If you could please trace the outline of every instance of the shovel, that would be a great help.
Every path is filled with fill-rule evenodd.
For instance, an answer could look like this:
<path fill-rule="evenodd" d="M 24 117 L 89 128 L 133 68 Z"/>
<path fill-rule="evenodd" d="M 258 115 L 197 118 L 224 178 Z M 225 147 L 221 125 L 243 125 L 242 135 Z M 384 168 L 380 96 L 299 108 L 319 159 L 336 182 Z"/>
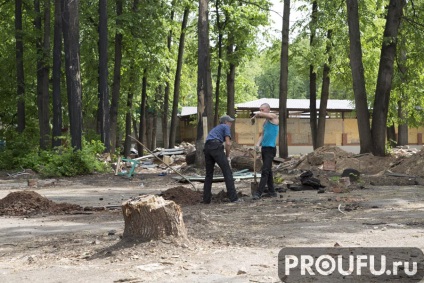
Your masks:
<path fill-rule="evenodd" d="M 256 117 L 253 117 L 251 120 L 252 125 L 254 125 L 254 163 L 253 167 L 254 175 L 254 182 L 251 183 L 251 195 L 253 196 L 256 192 L 258 187 L 256 171 L 256 161 L 257 157 L 256 148 L 257 129 L 256 121 Z"/>

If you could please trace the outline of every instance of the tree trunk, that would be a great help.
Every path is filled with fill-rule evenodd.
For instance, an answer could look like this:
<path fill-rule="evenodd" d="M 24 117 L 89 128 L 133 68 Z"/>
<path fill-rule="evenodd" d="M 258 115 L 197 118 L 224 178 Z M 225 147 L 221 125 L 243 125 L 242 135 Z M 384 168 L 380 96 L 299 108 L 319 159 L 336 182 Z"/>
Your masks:
<path fill-rule="evenodd" d="M 53 86 L 52 96 L 53 100 L 53 119 L 52 123 L 53 127 L 52 136 L 52 143 L 53 147 L 61 146 L 61 139 L 58 138 L 62 135 L 62 111 L 61 88 L 61 68 L 62 36 L 62 11 L 61 0 L 55 0 L 55 8 L 54 13 L 55 17 L 54 22 L 54 35 L 53 58 L 53 72 L 52 76 Z"/>
<path fill-rule="evenodd" d="M 34 1 L 35 11 L 35 16 L 34 25 L 39 34 L 36 39 L 37 61 L 37 101 L 39 124 L 40 138 L 39 143 L 41 149 L 46 149 L 49 147 L 50 137 L 49 112 L 49 75 L 48 58 L 50 50 L 50 0 L 44 1 L 45 6 L 44 9 L 44 33 L 41 32 L 42 26 L 42 20 L 40 8 L 40 1 L 36 0 Z"/>
<path fill-rule="evenodd" d="M 24 68 L 24 64 L 23 60 L 24 54 L 23 35 L 22 20 L 22 0 L 15 0 L 15 24 L 16 56 L 16 73 L 17 95 L 17 130 L 20 134 L 24 131 L 26 122 L 25 119 L 25 91 Z"/>
<path fill-rule="evenodd" d="M 50 0 L 44 0 L 44 17 L 43 21 L 44 25 L 43 36 L 43 42 L 42 73 L 42 89 L 43 119 L 43 144 L 47 147 L 45 148 L 51 147 L 51 140 L 50 117 L 50 96 L 49 92 L 50 84 L 49 80 L 50 62 L 49 64 L 50 56 L 50 40 L 51 24 L 50 26 L 51 18 L 51 5 Z"/>
<path fill-rule="evenodd" d="M 281 48 L 280 69 L 279 97 L 279 156 L 285 158 L 289 157 L 288 156 L 287 125 L 288 112 L 287 109 L 288 85 L 288 59 L 289 51 L 288 53 L 289 43 L 289 30 L 290 4 L 290 0 L 284 0 L 284 6 L 282 26 L 282 44 Z"/>
<path fill-rule="evenodd" d="M 125 225 L 123 236 L 124 239 L 138 240 L 145 242 L 152 240 L 157 240 L 169 237 L 173 237 L 187 239 L 187 233 L 183 219 L 182 211 L 179 205 L 174 202 L 169 200 L 165 200 L 161 197 L 150 195 L 145 195 L 130 200 L 122 204 L 122 209 Z"/>
<path fill-rule="evenodd" d="M 138 139 L 141 143 L 144 143 L 145 130 L 146 120 L 146 112 L 147 92 L 147 69 L 144 69 L 142 81 L 142 94 L 140 110 L 139 132 Z M 139 155 L 139 156 L 143 156 L 143 148 L 144 147 L 139 144 L 137 144 L 137 148 Z"/>
<path fill-rule="evenodd" d="M 400 97 L 397 104 L 398 104 L 398 131 L 397 144 L 401 146 L 408 145 L 408 114 L 404 107 L 408 102 L 408 96 L 403 91 L 401 86 Z M 400 79 L 400 85 L 406 85 L 408 77 L 407 70 L 408 72 L 407 61 L 406 40 L 402 39 L 400 42 L 400 55 L 398 61 L 398 68 Z"/>
<path fill-rule="evenodd" d="M 152 136 L 152 132 L 153 122 L 152 124 L 153 117 L 153 113 L 149 110 L 152 109 L 148 106 L 145 108 L 149 109 L 146 114 L 146 123 L 145 121 L 146 140 L 145 145 L 148 149 L 153 150 L 151 142 L 153 137 Z"/>
<path fill-rule="evenodd" d="M 99 70 L 98 68 L 99 76 L 99 96 L 101 119 L 100 123 L 101 133 L 101 139 L 105 147 L 105 152 L 110 152 L 110 122 L 109 101 L 108 78 L 108 56 L 107 52 L 108 44 L 107 16 L 107 0 L 99 0 Z"/>
<path fill-rule="evenodd" d="M 318 124 L 316 144 L 317 148 L 324 146 L 325 130 L 326 119 L 327 109 L 327 105 L 329 97 L 330 77 L 329 75 L 330 71 L 331 57 L 330 53 L 331 49 L 331 35 L 332 31 L 328 29 L 327 36 L 328 41 L 327 45 L 326 52 L 328 56 L 328 63 L 324 63 L 323 74 L 323 78 L 321 95 L 320 104 Z"/>
<path fill-rule="evenodd" d="M 227 47 L 227 59 L 229 63 L 226 82 L 227 86 L 227 105 L 226 114 L 229 115 L 234 118 L 235 116 L 235 83 L 236 65 L 237 64 L 233 63 L 234 59 L 232 59 L 234 51 L 234 47 L 233 40 L 229 39 L 230 42 Z M 235 123 L 232 123 L 231 130 L 231 134 L 233 141 L 235 138 Z M 229 37 L 232 38 L 232 36 Z"/>
<path fill-rule="evenodd" d="M 395 147 L 397 144 L 396 139 L 395 126 L 393 123 L 392 125 L 387 127 L 387 141 L 391 148 Z"/>
<path fill-rule="evenodd" d="M 400 146 L 408 145 L 408 125 L 405 113 L 403 112 L 405 111 L 403 108 L 403 103 L 402 101 L 398 101 L 398 112 L 399 122 L 400 120 L 398 127 L 398 135 L 397 144 Z"/>
<path fill-rule="evenodd" d="M 127 109 L 125 123 L 125 133 L 124 152 L 124 156 L 127 157 L 130 155 L 131 146 L 132 140 L 130 136 L 131 135 L 132 123 L 132 118 L 133 98 L 133 88 L 131 85 L 130 88 L 128 92 L 127 101 Z M 135 81 L 134 76 L 135 78 L 135 74 L 132 66 L 131 65 L 130 71 L 130 75 L 131 81 Z M 134 135 L 137 136 L 137 134 Z"/>
<path fill-rule="evenodd" d="M 350 62 L 352 74 L 353 88 L 355 99 L 360 145 L 360 153 L 368 153 L 372 152 L 373 146 L 371 135 L 370 121 L 365 84 L 364 71 L 362 60 L 362 52 L 360 38 L 358 7 L 358 0 L 346 0 L 347 7 L 350 47 Z"/>
<path fill-rule="evenodd" d="M 112 153 L 115 152 L 115 149 L 118 144 L 118 128 L 117 124 L 120 94 L 121 82 L 122 51 L 123 34 L 117 31 L 115 34 L 115 45 L 114 64 L 114 68 L 112 90 L 111 104 L 110 111 L 110 129 L 111 151 Z M 116 22 L 116 26 L 120 29 L 122 24 L 120 18 L 122 14 L 123 8 L 123 0 L 116 0 L 116 15 L 117 17 Z"/>
<path fill-rule="evenodd" d="M 168 79 L 166 82 L 164 97 L 163 102 L 162 121 L 163 143 L 163 147 L 165 148 L 169 148 L 170 146 L 170 128 L 168 131 L 168 123 L 169 105 L 170 87 L 170 83 Z M 171 54 L 172 35 L 173 37 L 172 29 L 170 29 L 167 38 L 167 46 L 169 54 Z M 170 21 L 173 22 L 175 13 L 174 9 L 175 5 L 175 0 L 171 1 L 171 8 Z M 169 77 L 170 75 L 170 68 L 168 64 L 166 67 L 166 72 Z M 172 113 L 171 116 L 172 118 Z"/>
<path fill-rule="evenodd" d="M 207 117 L 211 121 L 212 114 L 211 112 L 212 104 L 211 106 L 212 90 L 210 72 L 209 34 L 208 7 L 208 0 L 199 0 L 198 32 L 198 68 L 197 91 L 198 104 L 197 107 L 197 126 L 196 149 L 196 166 L 200 167 L 204 167 L 204 157 L 203 153 L 204 143 L 204 138 L 208 133 L 203 131 L 203 117 Z M 207 122 L 211 124 L 212 121 Z"/>
<path fill-rule="evenodd" d="M 393 66 L 396 54 L 396 50 L 398 31 L 403 13 L 403 8 L 406 3 L 406 0 L 390 0 L 387 14 L 380 60 L 376 89 L 373 111 L 372 126 L 372 138 L 374 142 L 373 154 L 376 156 L 385 156 L 386 127 L 391 88 L 393 73 Z"/>
<path fill-rule="evenodd" d="M 223 25 L 220 21 L 219 1 L 215 1 L 216 13 L 215 12 L 216 19 L 216 24 L 218 28 L 218 42 L 217 40 L 218 55 L 217 62 L 218 60 L 217 73 L 215 91 L 215 99 L 214 120 L 214 125 L 218 125 L 219 123 L 219 108 L 220 98 L 219 100 L 220 92 L 220 87 L 222 72 L 222 57 Z"/>
<path fill-rule="evenodd" d="M 159 85 L 157 88 L 155 98 L 153 110 L 152 125 L 151 147 L 153 151 L 157 146 L 157 125 L 158 113 L 158 109 L 157 107 L 159 103 L 159 100 L 162 95 L 162 85 Z"/>
<path fill-rule="evenodd" d="M 178 55 L 176 72 L 174 86 L 174 91 L 172 111 L 170 131 L 169 147 L 171 148 L 175 147 L 177 125 L 178 121 L 178 116 L 177 118 L 178 111 L 178 107 L 180 90 L 181 76 L 184 53 L 185 37 L 189 13 L 190 12 L 189 7 L 185 8 L 181 28 L 181 33 L 179 43 Z"/>
<path fill-rule="evenodd" d="M 79 0 L 64 0 L 63 4 L 64 14 L 64 19 L 63 24 L 64 36 L 65 58 L 66 75 L 68 99 L 69 118 L 71 137 L 71 145 L 76 150 L 82 149 L 82 100 L 81 74 L 80 70 L 79 27 L 79 14 L 78 10 L 79 4 Z"/>
<path fill-rule="evenodd" d="M 313 150 L 317 148 L 317 112 L 316 103 L 317 95 L 316 84 L 317 76 L 314 66 L 311 62 L 309 69 L 310 85 L 309 84 L 310 92 L 310 120 L 311 134 L 313 146 Z M 310 28 L 310 44 L 311 50 L 315 50 L 314 49 L 317 21 L 317 1 L 313 1 L 312 6 L 312 10 Z"/>

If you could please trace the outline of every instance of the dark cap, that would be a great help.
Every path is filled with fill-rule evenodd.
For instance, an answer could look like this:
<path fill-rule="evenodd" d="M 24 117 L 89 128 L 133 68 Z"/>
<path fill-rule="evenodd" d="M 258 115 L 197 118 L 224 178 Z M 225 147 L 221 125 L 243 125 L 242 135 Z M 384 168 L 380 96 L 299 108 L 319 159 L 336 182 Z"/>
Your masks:
<path fill-rule="evenodd" d="M 224 116 L 220 117 L 220 123 L 222 124 L 226 122 L 232 122 L 236 120 L 234 119 L 228 115 L 222 115 Z"/>

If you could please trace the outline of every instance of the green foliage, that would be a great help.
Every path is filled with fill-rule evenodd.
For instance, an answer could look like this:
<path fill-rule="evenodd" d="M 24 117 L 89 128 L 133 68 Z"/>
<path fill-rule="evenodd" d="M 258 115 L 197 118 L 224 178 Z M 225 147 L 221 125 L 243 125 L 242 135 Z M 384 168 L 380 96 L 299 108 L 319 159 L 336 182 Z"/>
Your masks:
<path fill-rule="evenodd" d="M 390 139 L 392 140 L 387 141 L 385 144 L 385 151 L 386 155 L 389 155 L 393 153 L 393 149 L 392 145 L 397 143 L 395 142 L 397 141 Z"/>
<path fill-rule="evenodd" d="M 18 139 L 7 144 L 6 150 L 0 151 L 0 170 L 13 170 L 19 168 L 29 168 L 39 173 L 44 177 L 51 177 L 74 176 L 88 174 L 96 172 L 104 172 L 108 169 L 106 164 L 98 160 L 98 155 L 104 151 L 104 145 L 99 141 L 84 142 L 82 150 L 75 151 L 68 146 L 64 145 L 49 151 L 40 150 L 35 146 L 30 149 L 28 142 L 26 147 L 24 142 L 20 142 L 26 139 Z"/>

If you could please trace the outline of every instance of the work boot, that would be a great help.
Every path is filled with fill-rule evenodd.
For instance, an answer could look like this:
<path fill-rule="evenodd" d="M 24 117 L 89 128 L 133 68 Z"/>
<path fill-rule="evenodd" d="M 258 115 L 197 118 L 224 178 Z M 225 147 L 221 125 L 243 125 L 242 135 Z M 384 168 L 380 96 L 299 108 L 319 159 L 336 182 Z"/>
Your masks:
<path fill-rule="evenodd" d="M 255 193 L 252 195 L 252 200 L 259 200 L 261 197 L 259 194 Z"/>

